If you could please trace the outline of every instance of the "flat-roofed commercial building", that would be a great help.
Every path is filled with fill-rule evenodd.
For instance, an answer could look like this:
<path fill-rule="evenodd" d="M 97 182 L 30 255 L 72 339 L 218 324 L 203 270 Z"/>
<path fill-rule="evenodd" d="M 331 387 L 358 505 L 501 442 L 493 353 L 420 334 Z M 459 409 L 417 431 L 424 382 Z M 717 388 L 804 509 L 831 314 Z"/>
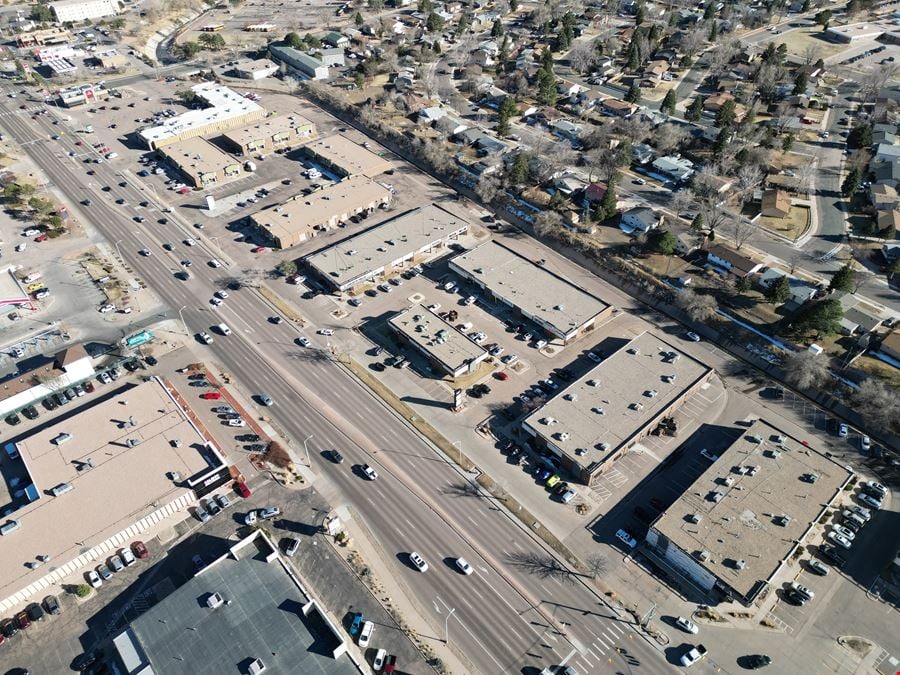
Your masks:
<path fill-rule="evenodd" d="M 611 316 L 614 310 L 609 304 L 497 242 L 489 241 L 469 251 L 453 258 L 450 262 L 450 269 L 481 287 L 495 298 L 514 309 L 543 328 L 548 335 L 567 343 Z"/>
<path fill-rule="evenodd" d="M 431 363 L 453 378 L 475 371 L 478 365 L 487 358 L 488 354 L 481 346 L 425 306 L 420 304 L 402 311 L 389 319 L 389 327 L 407 344 L 411 345 L 428 358 Z"/>
<path fill-rule="evenodd" d="M 93 104 L 98 102 L 107 100 L 109 97 L 109 91 L 100 84 L 84 84 L 73 87 L 59 90 L 58 95 L 59 102 L 65 107 L 71 108 L 87 104 Z"/>
<path fill-rule="evenodd" d="M 241 163 L 203 138 L 195 137 L 180 142 L 165 146 L 158 151 L 167 161 L 184 175 L 187 181 L 195 187 L 207 187 L 211 185 L 221 184 L 237 178 L 242 174 Z"/>
<path fill-rule="evenodd" d="M 59 0 L 61 1 L 48 3 L 58 23 L 91 21 L 98 18 L 117 15 L 121 10 L 117 0 Z"/>
<path fill-rule="evenodd" d="M 268 117 L 252 124 L 225 133 L 222 137 L 226 144 L 237 154 L 248 156 L 266 155 L 278 150 L 292 148 L 316 136 L 315 124 L 297 112 L 291 114 Z"/>
<path fill-rule="evenodd" d="M 272 75 L 278 72 L 279 66 L 269 59 L 257 59 L 253 60 L 241 61 L 234 66 L 234 72 L 236 76 L 243 79 L 256 80 L 263 79 Z"/>
<path fill-rule="evenodd" d="M 162 124 L 140 130 L 137 135 L 148 148 L 153 150 L 194 137 L 220 133 L 248 124 L 265 116 L 265 110 L 258 104 L 242 96 L 231 89 L 213 82 L 204 82 L 190 88 L 207 106 L 203 108 L 190 110 L 165 120 Z"/>
<path fill-rule="evenodd" d="M 297 72 L 314 80 L 328 79 L 329 74 L 328 67 L 323 62 L 316 58 L 289 46 L 277 45 L 269 45 L 269 54 L 273 59 L 284 66 L 286 70 Z"/>
<path fill-rule="evenodd" d="M 342 177 L 347 176 L 362 176 L 373 178 L 393 168 L 393 163 L 340 134 L 336 134 L 318 140 L 303 147 L 303 153 L 326 168 Z"/>
<path fill-rule="evenodd" d="M 637 443 L 648 435 L 695 393 L 706 384 L 713 371 L 710 367 L 691 357 L 653 333 L 644 332 L 620 348 L 583 376 L 570 384 L 525 419 L 522 427 L 537 443 L 553 452 L 561 461 L 563 467 L 589 486 Z"/>
<path fill-rule="evenodd" d="M 404 267 L 446 251 L 448 246 L 469 230 L 468 221 L 433 204 L 415 209 L 337 243 L 304 259 L 308 266 L 331 287 L 342 292 L 363 284 L 372 282 L 381 276 L 388 277 L 394 275 Z"/>
<path fill-rule="evenodd" d="M 258 530 L 230 546 L 225 554 L 209 563 L 184 584 L 132 621 L 130 625 L 112 641 L 123 672 L 127 674 L 218 675 L 228 672 L 324 675 L 361 675 L 365 672 L 348 648 L 344 631 L 304 586 L 293 567 L 282 558 L 278 548 L 263 531 Z"/>
<path fill-rule="evenodd" d="M 315 236 L 319 232 L 327 231 L 363 211 L 372 210 L 391 202 L 392 195 L 386 188 L 366 178 L 355 178 L 331 185 L 306 195 L 298 194 L 282 203 L 250 215 L 250 222 L 262 236 L 276 248 L 287 248 L 301 243 Z"/>
<path fill-rule="evenodd" d="M 17 45 L 20 47 L 25 47 L 68 44 L 72 39 L 72 34 L 66 29 L 59 27 L 44 29 L 20 34 L 16 36 Z"/>
<path fill-rule="evenodd" d="M 0 612 L 5 613 L 46 594 L 46 588 L 96 565 L 163 520 L 185 510 L 199 496 L 229 481 L 229 470 L 224 458 L 193 422 L 161 379 L 153 378 L 144 383 L 123 386 L 111 396 L 36 429 L 20 440 L 5 443 L 6 457 L 1 469 L 6 482 L 16 478 L 23 487 L 24 496 L 13 501 L 14 510 L 5 519 L 19 523 L 19 528 L 6 534 L 0 547 Z M 53 564 L 28 571 L 22 564 L 37 554 L 51 556 Z M 183 477 L 173 480 L 173 471 Z"/>
<path fill-rule="evenodd" d="M 91 358 L 81 344 L 70 346 L 56 354 L 53 359 L 24 371 L 18 371 L 0 381 L 0 415 L 6 416 L 57 392 L 80 383 L 92 377 L 95 373 Z"/>
<path fill-rule="evenodd" d="M 761 419 L 741 431 L 739 436 L 650 527 L 645 544 L 655 556 L 705 592 L 715 589 L 749 606 L 763 589 L 768 586 L 798 548 L 805 542 L 824 513 L 837 500 L 853 472 Z"/>

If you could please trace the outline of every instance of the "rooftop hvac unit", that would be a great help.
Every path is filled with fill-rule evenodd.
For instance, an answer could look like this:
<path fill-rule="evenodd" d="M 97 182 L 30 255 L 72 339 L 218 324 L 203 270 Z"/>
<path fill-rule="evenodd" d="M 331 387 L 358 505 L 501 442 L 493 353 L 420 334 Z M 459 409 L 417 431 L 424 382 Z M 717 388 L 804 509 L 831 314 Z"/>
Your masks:
<path fill-rule="evenodd" d="M 776 443 L 783 446 L 786 440 L 786 436 L 784 435 L 777 435 L 774 439 Z"/>
<path fill-rule="evenodd" d="M 774 518 L 775 524 L 784 527 L 788 526 L 792 520 L 790 516 L 786 514 L 781 515 Z"/>
<path fill-rule="evenodd" d="M 225 603 L 221 595 L 217 591 L 208 597 L 206 603 L 209 608 L 214 609 Z"/>
<path fill-rule="evenodd" d="M 635 355 L 640 355 L 640 349 L 636 347 L 633 347 L 628 349 L 628 353 Z"/>
<path fill-rule="evenodd" d="M 599 445 L 600 450 L 603 451 L 607 451 L 609 450 L 611 446 L 608 442 L 601 442 Z"/>
<path fill-rule="evenodd" d="M 668 375 L 664 375 L 662 379 L 663 379 L 664 382 L 668 383 L 672 383 L 676 381 L 676 376 L 675 374 L 672 374 Z"/>
<path fill-rule="evenodd" d="M 770 458 L 776 459 L 780 458 L 781 453 L 777 450 L 773 449 L 770 449 L 766 451 L 766 453 Z"/>
<path fill-rule="evenodd" d="M 266 670 L 266 666 L 261 659 L 257 658 L 252 661 L 249 665 L 248 670 L 249 675 L 258 675 L 262 673 Z"/>
<path fill-rule="evenodd" d="M 585 448 L 576 448 L 575 450 L 575 454 L 579 456 L 581 456 L 587 453 L 587 449 Z"/>
<path fill-rule="evenodd" d="M 600 381 L 595 379 L 591 379 L 586 382 L 587 385 L 594 387 L 600 386 Z"/>
<path fill-rule="evenodd" d="M 711 500 L 716 503 L 718 503 L 724 498 L 724 494 L 720 492 L 716 491 L 711 494 Z"/>
<path fill-rule="evenodd" d="M 648 390 L 644 392 L 644 395 L 649 398 L 653 398 L 657 396 L 658 394 L 657 390 Z"/>
<path fill-rule="evenodd" d="M 131 448 L 135 447 L 141 443 L 140 439 L 132 438 L 130 438 L 126 440 L 127 447 Z"/>
<path fill-rule="evenodd" d="M 563 398 L 566 400 L 571 401 L 576 401 L 577 399 L 577 394 L 573 393 L 566 393 Z"/>
<path fill-rule="evenodd" d="M 697 556 L 699 560 L 705 562 L 709 560 L 711 556 L 710 557 L 710 552 L 706 550 L 703 550 L 699 552 L 698 556 Z"/>
<path fill-rule="evenodd" d="M 347 251 L 347 255 L 352 256 L 357 254 L 357 250 L 353 249 L 351 249 Z"/>
<path fill-rule="evenodd" d="M 605 410 L 601 407 L 594 407 L 590 410 L 595 413 L 600 415 L 604 415 L 605 414 Z"/>
<path fill-rule="evenodd" d="M 565 441 L 569 440 L 570 436 L 571 435 L 567 432 L 561 432 L 557 434 L 556 433 L 556 437 L 560 440 Z"/>
<path fill-rule="evenodd" d="M 629 408 L 633 409 L 631 410 L 639 411 L 643 410 L 643 404 L 639 402 L 634 403 L 630 404 Z"/>
<path fill-rule="evenodd" d="M 688 521 L 694 524 L 699 524 L 702 520 L 703 519 L 702 515 L 696 514 L 689 514 L 687 517 Z"/>
<path fill-rule="evenodd" d="M 564 311 L 565 307 L 564 305 L 560 304 L 555 306 L 554 305 L 554 310 L 559 311 Z"/>
<path fill-rule="evenodd" d="M 763 438 L 757 435 L 750 435 L 752 436 L 748 436 L 748 441 L 758 444 L 763 444 Z"/>
<path fill-rule="evenodd" d="M 741 570 L 745 569 L 747 564 L 745 560 L 741 559 L 740 559 L 736 561 L 734 565 L 737 570 Z"/>

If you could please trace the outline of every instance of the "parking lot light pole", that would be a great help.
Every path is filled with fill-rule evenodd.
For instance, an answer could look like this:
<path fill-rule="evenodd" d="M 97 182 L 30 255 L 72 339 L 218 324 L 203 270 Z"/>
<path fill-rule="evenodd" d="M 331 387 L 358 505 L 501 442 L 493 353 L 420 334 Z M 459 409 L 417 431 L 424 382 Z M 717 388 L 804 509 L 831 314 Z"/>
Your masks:
<path fill-rule="evenodd" d="M 179 316 L 181 320 L 186 337 L 190 335 L 189 334 L 183 315 L 183 311 L 188 306 L 184 305 L 179 310 Z"/>

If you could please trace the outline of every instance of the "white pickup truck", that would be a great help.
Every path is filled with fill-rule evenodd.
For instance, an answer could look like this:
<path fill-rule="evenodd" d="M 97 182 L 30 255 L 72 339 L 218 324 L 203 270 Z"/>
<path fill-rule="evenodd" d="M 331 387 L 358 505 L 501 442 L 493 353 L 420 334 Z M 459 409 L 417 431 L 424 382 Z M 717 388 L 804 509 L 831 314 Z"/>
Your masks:
<path fill-rule="evenodd" d="M 701 643 L 695 647 L 690 648 L 687 652 L 682 655 L 680 659 L 681 665 L 688 667 L 696 663 L 706 656 L 708 650 Z"/>

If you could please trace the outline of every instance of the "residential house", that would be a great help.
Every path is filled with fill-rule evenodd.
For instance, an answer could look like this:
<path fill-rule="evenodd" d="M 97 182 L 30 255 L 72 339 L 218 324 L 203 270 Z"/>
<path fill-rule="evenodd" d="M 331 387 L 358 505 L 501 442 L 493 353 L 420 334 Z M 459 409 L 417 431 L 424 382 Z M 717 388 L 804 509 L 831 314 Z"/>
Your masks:
<path fill-rule="evenodd" d="M 417 117 L 417 121 L 421 124 L 433 125 L 437 121 L 447 116 L 447 112 L 442 108 L 434 106 L 435 107 L 430 107 L 420 110 Z"/>
<path fill-rule="evenodd" d="M 593 182 L 585 190 L 585 196 L 586 206 L 592 203 L 601 201 L 607 192 L 607 188 L 606 184 L 598 182 Z"/>
<path fill-rule="evenodd" d="M 327 48 L 319 50 L 319 57 L 323 64 L 329 67 L 345 67 L 345 51 L 341 48 Z"/>
<path fill-rule="evenodd" d="M 677 156 L 666 156 L 655 159 L 651 165 L 655 170 L 664 176 L 673 180 L 680 181 L 687 181 L 694 174 L 694 165 L 690 160 Z"/>
<path fill-rule="evenodd" d="M 459 118 L 449 115 L 438 118 L 434 125 L 435 129 L 448 136 L 456 136 L 469 128 L 468 125 Z"/>
<path fill-rule="evenodd" d="M 874 130 L 872 135 L 873 145 L 885 144 L 890 145 L 900 145 L 900 138 L 896 133 L 896 128 L 890 125 L 887 129 L 878 129 Z"/>
<path fill-rule="evenodd" d="M 560 96 L 565 97 L 571 97 L 576 96 L 583 91 L 585 87 L 576 83 L 560 82 L 557 86 L 557 91 Z"/>
<path fill-rule="evenodd" d="M 841 332 L 846 335 L 853 335 L 857 333 L 864 334 L 871 333 L 883 323 L 883 319 L 858 307 L 853 307 L 845 311 L 841 324 Z"/>
<path fill-rule="evenodd" d="M 510 146 L 502 141 L 492 137 L 482 134 L 476 139 L 475 144 L 478 157 L 492 156 L 496 156 L 501 154 L 508 150 Z"/>
<path fill-rule="evenodd" d="M 657 60 L 647 64 L 643 71 L 640 86 L 645 87 L 655 87 L 662 81 L 663 77 L 669 70 L 669 62 L 662 60 Z"/>
<path fill-rule="evenodd" d="M 900 204 L 900 198 L 896 188 L 887 184 L 876 184 L 869 187 L 871 201 L 876 210 L 881 211 L 887 211 L 897 209 Z"/>
<path fill-rule="evenodd" d="M 336 31 L 332 31 L 325 34 L 322 39 L 324 43 L 332 47 L 345 49 L 350 46 L 350 39 Z"/>
<path fill-rule="evenodd" d="M 608 98 L 602 101 L 602 109 L 604 113 L 613 116 L 626 118 L 635 113 L 639 107 L 634 104 L 614 98 Z"/>
<path fill-rule="evenodd" d="M 877 228 L 879 232 L 883 232 L 887 231 L 887 236 L 895 236 L 900 230 L 900 211 L 894 209 L 886 211 L 879 211 L 877 215 L 876 222 Z"/>
<path fill-rule="evenodd" d="M 870 166 L 870 170 L 874 177 L 872 181 L 876 184 L 886 184 L 896 188 L 900 182 L 900 161 L 881 161 L 879 162 L 873 162 Z"/>
<path fill-rule="evenodd" d="M 636 231 L 646 233 L 658 227 L 662 224 L 663 220 L 662 216 L 655 213 L 652 208 L 644 207 L 636 207 L 625 211 L 622 215 L 620 223 L 620 229 L 628 235 Z"/>
<path fill-rule="evenodd" d="M 900 257 L 900 240 L 886 241 L 882 246 L 882 254 L 886 261 L 891 262 Z"/>
<path fill-rule="evenodd" d="M 633 161 L 642 165 L 651 161 L 655 154 L 654 148 L 649 145 L 640 143 L 632 145 L 632 153 Z"/>
<path fill-rule="evenodd" d="M 776 281 L 782 277 L 787 277 L 789 285 L 789 295 L 787 299 L 784 303 L 787 309 L 794 309 L 802 305 L 815 297 L 818 287 L 810 282 L 800 279 L 775 268 L 769 268 L 759 276 L 758 282 L 762 288 L 767 289 Z"/>
<path fill-rule="evenodd" d="M 726 102 L 736 100 L 732 94 L 725 92 L 720 92 L 706 98 L 703 105 L 703 109 L 707 112 L 714 113 L 718 112 Z"/>
<path fill-rule="evenodd" d="M 900 330 L 895 330 L 883 339 L 879 349 L 881 353 L 896 361 L 900 361 Z"/>
<path fill-rule="evenodd" d="M 550 125 L 551 130 L 554 135 L 572 141 L 577 141 L 583 129 L 582 125 L 574 123 L 569 120 L 562 119 L 554 122 Z"/>
<path fill-rule="evenodd" d="M 783 219 L 789 215 L 791 207 L 791 198 L 787 192 L 779 189 L 772 189 L 763 191 L 761 203 L 761 216 Z"/>
<path fill-rule="evenodd" d="M 714 245 L 707 250 L 707 262 L 738 277 L 746 277 L 754 274 L 762 268 L 763 264 L 743 255 L 738 252 L 723 245 Z"/>
<path fill-rule="evenodd" d="M 893 145 L 885 143 L 882 143 L 875 146 L 875 152 L 873 160 L 877 162 L 885 161 L 894 162 L 900 161 L 900 145 Z"/>
<path fill-rule="evenodd" d="M 675 251 L 678 256 L 686 256 L 700 249 L 702 237 L 690 231 L 679 232 L 675 235 L 676 241 Z"/>
<path fill-rule="evenodd" d="M 587 183 L 580 177 L 570 173 L 565 173 L 553 179 L 553 186 L 561 193 L 569 197 L 575 193 L 587 189 Z"/>

